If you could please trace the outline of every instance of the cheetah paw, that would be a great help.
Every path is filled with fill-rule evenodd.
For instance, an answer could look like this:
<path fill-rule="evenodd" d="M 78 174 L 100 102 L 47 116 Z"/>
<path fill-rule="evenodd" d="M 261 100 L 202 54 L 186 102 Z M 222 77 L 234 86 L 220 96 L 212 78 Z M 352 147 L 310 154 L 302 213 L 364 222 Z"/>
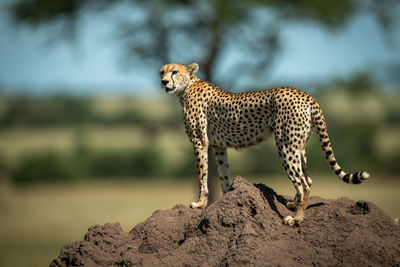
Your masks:
<path fill-rule="evenodd" d="M 285 224 L 291 226 L 297 225 L 300 223 L 291 216 L 286 216 L 283 221 L 284 223 Z"/>
<path fill-rule="evenodd" d="M 192 202 L 189 206 L 189 207 L 194 209 L 197 208 L 204 209 L 206 207 L 206 203 L 200 202 Z"/>

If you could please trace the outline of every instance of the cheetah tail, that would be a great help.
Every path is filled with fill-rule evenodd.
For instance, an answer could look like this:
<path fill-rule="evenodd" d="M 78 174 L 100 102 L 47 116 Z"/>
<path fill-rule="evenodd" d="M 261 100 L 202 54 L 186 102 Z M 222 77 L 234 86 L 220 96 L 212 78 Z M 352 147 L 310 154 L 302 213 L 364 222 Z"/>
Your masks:
<path fill-rule="evenodd" d="M 325 154 L 325 157 L 329 165 L 332 170 L 337 176 L 339 178 L 343 181 L 347 183 L 354 184 L 359 184 L 371 176 L 368 172 L 360 171 L 362 172 L 348 173 L 344 172 L 337 162 L 335 157 L 333 151 L 329 137 L 327 132 L 327 128 L 326 123 L 324 117 L 320 108 L 319 108 L 313 112 L 313 121 L 315 126 L 316 126 L 322 148 Z"/>

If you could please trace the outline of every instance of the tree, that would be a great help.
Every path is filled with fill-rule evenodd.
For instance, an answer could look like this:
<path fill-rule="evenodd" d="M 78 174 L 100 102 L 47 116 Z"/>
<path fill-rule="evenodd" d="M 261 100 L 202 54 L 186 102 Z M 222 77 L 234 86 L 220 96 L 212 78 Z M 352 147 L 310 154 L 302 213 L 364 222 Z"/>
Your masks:
<path fill-rule="evenodd" d="M 399 2 L 395 0 L 378 1 L 374 0 L 321 0 L 206 0 L 202 1 L 190 0 L 60 0 L 17 0 L 9 6 L 10 13 L 17 23 L 37 27 L 52 24 L 62 25 L 66 36 L 71 36 L 79 27 L 80 19 L 88 14 L 99 13 L 122 5 L 126 11 L 116 24 L 116 30 L 124 47 L 124 54 L 133 61 L 138 60 L 151 66 L 157 65 L 157 68 L 165 63 L 178 60 L 190 63 L 195 61 L 200 63 L 202 73 L 205 80 L 213 81 L 217 79 L 214 75 L 227 60 L 234 61 L 225 73 L 217 76 L 224 78 L 217 83 L 224 85 L 229 81 L 231 85 L 241 77 L 265 75 L 273 62 L 280 48 L 280 30 L 292 22 L 309 22 L 318 24 L 329 30 L 339 30 L 354 16 L 362 13 L 373 15 L 386 31 L 392 28 L 399 13 Z M 233 53 L 239 54 L 233 59 L 227 57 Z"/>
<path fill-rule="evenodd" d="M 124 47 L 124 53 L 133 61 L 138 60 L 142 66 L 145 62 L 154 70 L 169 61 L 200 62 L 203 79 L 226 86 L 228 82 L 232 85 L 244 77 L 254 77 L 266 75 L 280 49 L 280 30 L 291 23 L 305 22 L 318 24 L 328 30 L 339 30 L 357 14 L 369 14 L 375 17 L 382 27 L 389 32 L 397 19 L 400 5 L 398 0 L 387 0 L 383 1 L 371 0 L 238 0 L 207 0 L 201 1 L 189 0 L 79 0 L 16 0 L 9 6 L 10 14 L 17 23 L 37 27 L 52 24 L 62 25 L 65 32 L 64 36 L 72 36 L 77 29 L 81 18 L 88 14 L 99 13 L 122 5 L 126 11 L 117 24 L 116 30 Z M 231 62 L 229 67 L 222 67 L 227 61 Z M 210 166 L 211 172 L 215 172 L 215 166 Z M 217 72 L 224 68 L 223 75 Z"/>

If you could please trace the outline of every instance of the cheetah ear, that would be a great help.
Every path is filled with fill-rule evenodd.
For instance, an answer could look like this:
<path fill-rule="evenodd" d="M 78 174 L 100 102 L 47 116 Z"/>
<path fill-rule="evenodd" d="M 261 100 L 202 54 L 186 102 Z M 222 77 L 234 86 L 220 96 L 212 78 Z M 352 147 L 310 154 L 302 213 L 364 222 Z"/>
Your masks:
<path fill-rule="evenodd" d="M 197 63 L 193 63 L 189 65 L 188 64 L 187 68 L 189 72 L 192 77 L 195 75 L 199 68 L 199 65 Z"/>

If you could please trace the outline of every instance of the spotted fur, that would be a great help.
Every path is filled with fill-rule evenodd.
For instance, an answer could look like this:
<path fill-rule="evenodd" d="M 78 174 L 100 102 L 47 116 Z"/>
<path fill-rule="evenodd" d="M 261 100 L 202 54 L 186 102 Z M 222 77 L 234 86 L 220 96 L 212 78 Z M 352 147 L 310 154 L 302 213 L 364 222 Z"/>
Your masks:
<path fill-rule="evenodd" d="M 341 169 L 336 160 L 330 142 L 324 117 L 321 109 L 317 102 L 308 94 L 295 88 L 278 88 L 262 91 L 243 93 L 231 93 L 199 79 L 196 75 L 199 67 L 196 63 L 186 66 L 180 63 L 171 63 L 163 66 L 160 72 L 162 88 L 168 93 L 177 95 L 181 103 L 186 132 L 193 145 L 197 164 L 200 188 L 199 201 L 191 203 L 191 208 L 205 208 L 207 204 L 208 188 L 207 184 L 208 170 L 208 158 L 206 154 L 210 145 L 214 150 L 223 192 L 227 192 L 230 187 L 230 177 L 227 153 L 227 147 L 244 148 L 257 144 L 265 140 L 273 133 L 280 158 L 289 178 L 292 182 L 296 190 L 296 195 L 293 201 L 287 203 L 287 207 L 296 210 L 294 218 L 290 216 L 284 217 L 284 223 L 290 225 L 298 224 L 303 220 L 312 181 L 308 174 L 306 155 L 306 143 L 312 132 L 314 127 L 316 127 L 325 156 L 333 172 L 342 180 L 347 183 L 358 184 L 370 176 L 367 172 L 346 173 Z"/>

